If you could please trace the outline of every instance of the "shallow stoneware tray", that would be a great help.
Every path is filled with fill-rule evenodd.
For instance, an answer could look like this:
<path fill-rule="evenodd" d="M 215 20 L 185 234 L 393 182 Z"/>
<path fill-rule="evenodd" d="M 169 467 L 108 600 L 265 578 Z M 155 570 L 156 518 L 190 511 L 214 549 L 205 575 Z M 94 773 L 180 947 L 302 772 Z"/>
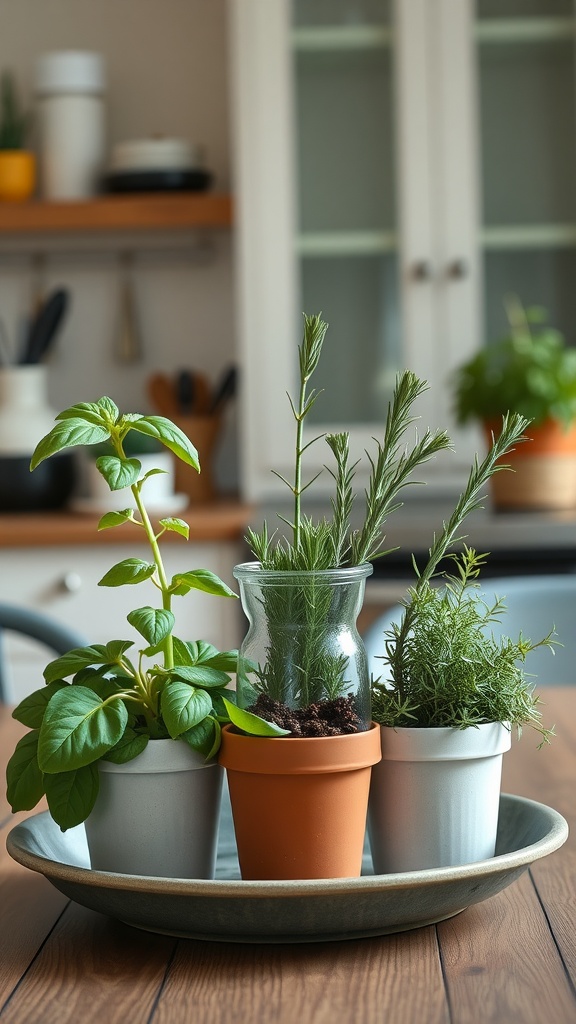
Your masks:
<path fill-rule="evenodd" d="M 564 817 L 548 806 L 520 797 L 502 794 L 496 857 L 463 866 L 385 875 L 364 874 L 361 878 L 300 881 L 182 880 L 91 871 L 83 825 L 62 834 L 47 812 L 38 814 L 13 828 L 7 839 L 8 852 L 19 863 L 46 876 L 56 888 L 76 902 L 138 928 L 185 937 L 219 941 L 285 943 L 350 939 L 398 932 L 438 922 L 496 894 L 517 878 L 532 862 L 557 850 L 567 839 L 568 827 Z"/>

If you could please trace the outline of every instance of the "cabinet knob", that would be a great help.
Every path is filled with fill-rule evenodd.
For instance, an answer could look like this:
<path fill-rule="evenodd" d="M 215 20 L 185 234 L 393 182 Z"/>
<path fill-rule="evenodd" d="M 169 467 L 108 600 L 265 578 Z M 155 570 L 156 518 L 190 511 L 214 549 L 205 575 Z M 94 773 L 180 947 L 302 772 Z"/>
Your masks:
<path fill-rule="evenodd" d="M 76 571 L 69 571 L 62 576 L 59 582 L 58 588 L 62 593 L 72 594 L 76 593 L 81 589 L 82 583 L 82 578 Z"/>
<path fill-rule="evenodd" d="M 469 271 L 469 267 L 467 261 L 462 258 L 457 258 L 448 264 L 448 276 L 453 280 L 461 280 L 467 278 Z"/>
<path fill-rule="evenodd" d="M 426 282 L 431 280 L 432 276 L 432 271 L 430 263 L 425 260 L 421 260 L 414 263 L 411 270 L 411 275 L 412 279 L 418 282 Z"/>

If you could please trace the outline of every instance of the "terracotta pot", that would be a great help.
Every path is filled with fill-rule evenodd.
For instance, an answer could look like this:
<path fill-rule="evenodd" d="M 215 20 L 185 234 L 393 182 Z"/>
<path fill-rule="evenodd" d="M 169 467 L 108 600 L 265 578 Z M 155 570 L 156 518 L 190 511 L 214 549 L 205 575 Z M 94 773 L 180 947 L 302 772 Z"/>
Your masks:
<path fill-rule="evenodd" d="M 548 420 L 541 424 L 529 427 L 526 432 L 530 439 L 518 445 L 515 450 L 500 460 L 504 464 L 510 465 L 514 471 L 497 472 L 490 480 L 492 501 L 495 508 L 504 510 L 525 509 L 560 510 L 576 507 L 576 423 L 567 429 L 556 421 Z M 491 432 L 497 435 L 501 425 L 491 422 L 483 425 L 487 444 L 491 445 Z"/>
<path fill-rule="evenodd" d="M 295 879 L 356 877 L 360 876 L 365 832 L 371 768 L 380 758 L 380 728 L 372 723 L 368 731 L 326 738 L 265 738 L 242 735 L 226 725 L 223 730 L 219 760 L 227 771 L 242 879 Z"/>
<path fill-rule="evenodd" d="M 25 150 L 2 150 L 0 154 L 0 200 L 17 202 L 29 199 L 35 190 L 36 180 L 36 168 L 35 157 L 33 153 Z"/>

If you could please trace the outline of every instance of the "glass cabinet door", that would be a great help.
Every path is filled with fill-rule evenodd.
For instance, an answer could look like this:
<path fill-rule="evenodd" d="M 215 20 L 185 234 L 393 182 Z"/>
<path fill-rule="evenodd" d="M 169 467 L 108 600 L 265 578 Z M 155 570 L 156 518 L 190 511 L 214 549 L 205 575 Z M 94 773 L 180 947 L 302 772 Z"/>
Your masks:
<path fill-rule="evenodd" d="M 316 376 L 317 386 L 327 389 L 309 417 L 319 422 L 351 425 L 382 422 L 396 374 L 402 363 L 400 328 L 397 243 L 391 11 L 388 0 L 293 0 L 291 37 L 293 60 L 297 217 L 296 254 L 299 291 L 297 309 L 312 313 L 320 311 L 330 325 L 323 357 Z"/>
<path fill-rule="evenodd" d="M 538 305 L 548 309 L 551 324 L 563 332 L 571 345 L 576 344 L 576 21 L 572 0 L 477 0 L 475 29 L 479 83 L 478 95 L 481 165 L 482 223 L 480 240 L 484 269 L 484 330 L 486 343 L 496 339 L 508 330 L 504 302 L 508 294 L 516 295 L 525 306 Z"/>

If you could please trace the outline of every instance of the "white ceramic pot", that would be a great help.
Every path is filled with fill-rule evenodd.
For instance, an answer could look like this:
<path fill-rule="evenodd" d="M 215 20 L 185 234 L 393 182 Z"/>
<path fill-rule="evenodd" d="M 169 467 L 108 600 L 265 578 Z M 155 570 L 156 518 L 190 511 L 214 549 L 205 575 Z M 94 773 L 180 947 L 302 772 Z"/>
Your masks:
<path fill-rule="evenodd" d="M 94 809 L 85 823 L 92 869 L 139 875 L 182 878 L 214 878 L 223 771 L 216 762 L 208 762 L 180 740 L 151 740 L 140 756 L 125 764 L 119 765 L 105 761 L 99 761 L 100 790 Z"/>
<path fill-rule="evenodd" d="M 450 728 L 381 728 L 382 761 L 373 768 L 369 806 L 368 825 L 375 874 L 408 871 L 469 863 L 493 857 L 495 850 L 503 754 L 511 746 L 511 730 L 500 722 L 462 730 Z"/>

